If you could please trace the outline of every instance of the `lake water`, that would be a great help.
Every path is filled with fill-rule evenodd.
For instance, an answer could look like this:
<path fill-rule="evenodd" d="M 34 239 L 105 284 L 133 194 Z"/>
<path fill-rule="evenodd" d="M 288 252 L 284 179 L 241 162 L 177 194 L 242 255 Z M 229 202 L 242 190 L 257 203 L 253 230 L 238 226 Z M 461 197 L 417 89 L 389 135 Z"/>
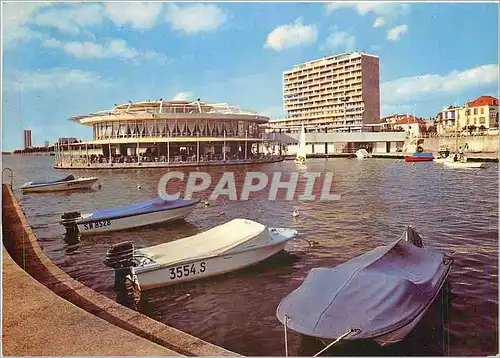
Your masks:
<path fill-rule="evenodd" d="M 399 237 L 407 224 L 413 225 L 421 235 L 427 247 L 443 252 L 453 253 L 455 260 L 449 279 L 450 297 L 436 315 L 439 319 L 445 310 L 445 319 L 436 320 L 431 310 L 405 341 L 400 344 L 396 354 L 415 355 L 490 355 L 498 353 L 498 163 L 488 163 L 488 169 L 476 170 L 451 169 L 432 162 L 412 164 L 388 159 L 325 159 L 309 160 L 305 166 L 299 167 L 292 161 L 261 165 L 200 168 L 217 178 L 223 170 L 233 171 L 240 189 L 246 171 L 275 172 L 333 172 L 332 192 L 343 195 L 340 201 L 269 201 L 261 196 L 248 201 L 222 204 L 222 200 L 208 207 L 201 205 L 183 222 L 84 238 L 75 254 L 67 254 L 61 236 L 63 228 L 55 223 L 63 212 L 108 207 L 129 203 L 156 196 L 157 184 L 165 169 L 74 171 L 73 175 L 98 176 L 103 189 L 82 192 L 21 195 L 19 188 L 25 181 L 63 177 L 71 172 L 52 169 L 52 157 L 3 156 L 3 166 L 12 168 L 15 172 L 14 185 L 15 192 L 45 252 L 56 264 L 73 277 L 93 289 L 111 298 L 116 298 L 113 289 L 114 273 L 101 263 L 110 245 L 121 241 L 134 240 L 136 247 L 150 246 L 192 235 L 235 218 L 247 218 L 267 225 L 298 229 L 299 237 L 288 245 L 286 251 L 252 268 L 215 278 L 153 290 L 147 293 L 141 309 L 152 318 L 233 351 L 246 355 L 284 355 L 283 327 L 274 314 L 281 299 L 300 285 L 311 268 L 322 266 L 336 266 L 377 246 L 391 242 Z M 289 331 L 289 352 L 295 356 L 299 350 L 300 335 Z M 363 353 L 390 355 L 392 351 L 369 348 Z M 291 216 L 294 207 L 300 211 L 299 219 Z M 217 215 L 222 207 L 226 216 Z"/>

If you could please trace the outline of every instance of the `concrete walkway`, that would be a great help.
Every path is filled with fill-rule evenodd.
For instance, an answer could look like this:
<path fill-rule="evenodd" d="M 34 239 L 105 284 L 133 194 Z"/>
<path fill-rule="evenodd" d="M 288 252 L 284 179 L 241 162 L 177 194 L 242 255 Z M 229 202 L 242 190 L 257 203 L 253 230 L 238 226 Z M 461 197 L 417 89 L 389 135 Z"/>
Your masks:
<path fill-rule="evenodd" d="M 5 263 L 3 269 L 3 347 L 5 355 L 126 355 L 130 356 L 139 355 L 235 356 L 239 355 L 157 321 L 139 312 L 130 309 L 96 292 L 72 278 L 58 267 L 44 254 L 25 216 L 10 187 L 3 183 L 2 188 L 2 231 Z"/>
<path fill-rule="evenodd" d="M 179 354 L 175 352 L 113 325 L 81 309 L 60 297 L 34 279 L 17 265 L 2 246 L 3 258 L 3 278 L 2 345 L 3 355 L 10 356 L 109 356 L 178 356 Z"/>

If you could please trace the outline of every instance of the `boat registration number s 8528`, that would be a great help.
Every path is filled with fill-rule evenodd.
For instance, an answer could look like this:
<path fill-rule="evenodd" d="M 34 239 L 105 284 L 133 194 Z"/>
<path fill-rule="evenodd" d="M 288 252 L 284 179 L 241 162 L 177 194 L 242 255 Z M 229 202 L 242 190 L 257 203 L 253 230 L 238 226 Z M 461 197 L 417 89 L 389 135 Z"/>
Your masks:
<path fill-rule="evenodd" d="M 169 278 L 173 280 L 174 279 L 179 278 L 196 275 L 202 273 L 206 271 L 206 263 L 204 262 L 200 262 L 198 263 L 188 264 L 180 266 L 169 268 L 170 274 Z"/>
<path fill-rule="evenodd" d="M 111 226 L 111 221 L 109 220 L 105 220 L 101 221 L 98 221 L 86 223 L 82 226 L 84 226 L 84 230 L 88 230 L 101 228 L 104 227 Z"/>

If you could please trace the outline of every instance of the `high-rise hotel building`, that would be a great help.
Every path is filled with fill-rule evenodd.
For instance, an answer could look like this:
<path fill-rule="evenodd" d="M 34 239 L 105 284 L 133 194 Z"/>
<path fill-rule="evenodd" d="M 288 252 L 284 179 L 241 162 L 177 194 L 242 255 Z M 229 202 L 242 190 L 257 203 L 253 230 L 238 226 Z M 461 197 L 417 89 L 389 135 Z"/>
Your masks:
<path fill-rule="evenodd" d="M 297 65 L 293 69 L 283 72 L 283 92 L 284 108 L 289 117 L 268 122 L 274 126 L 285 127 L 295 127 L 301 124 L 332 128 L 339 131 L 358 131 L 363 130 L 363 125 L 380 124 L 379 58 L 373 55 L 357 52 L 327 57 Z"/>
<path fill-rule="evenodd" d="M 31 129 L 25 129 L 23 133 L 24 135 L 24 149 L 27 149 L 32 147 L 32 142 Z"/>

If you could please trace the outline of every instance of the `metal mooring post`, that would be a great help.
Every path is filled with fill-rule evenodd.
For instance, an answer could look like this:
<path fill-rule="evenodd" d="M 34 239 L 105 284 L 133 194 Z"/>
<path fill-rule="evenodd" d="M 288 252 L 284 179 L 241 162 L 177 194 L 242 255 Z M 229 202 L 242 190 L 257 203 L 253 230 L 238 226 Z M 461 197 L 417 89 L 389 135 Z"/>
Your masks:
<path fill-rule="evenodd" d="M 11 168 L 10 168 L 7 167 L 2 170 L 2 183 L 3 181 L 3 177 L 4 171 L 8 170 L 10 173 L 10 188 L 12 188 L 13 182 L 13 172 Z"/>

